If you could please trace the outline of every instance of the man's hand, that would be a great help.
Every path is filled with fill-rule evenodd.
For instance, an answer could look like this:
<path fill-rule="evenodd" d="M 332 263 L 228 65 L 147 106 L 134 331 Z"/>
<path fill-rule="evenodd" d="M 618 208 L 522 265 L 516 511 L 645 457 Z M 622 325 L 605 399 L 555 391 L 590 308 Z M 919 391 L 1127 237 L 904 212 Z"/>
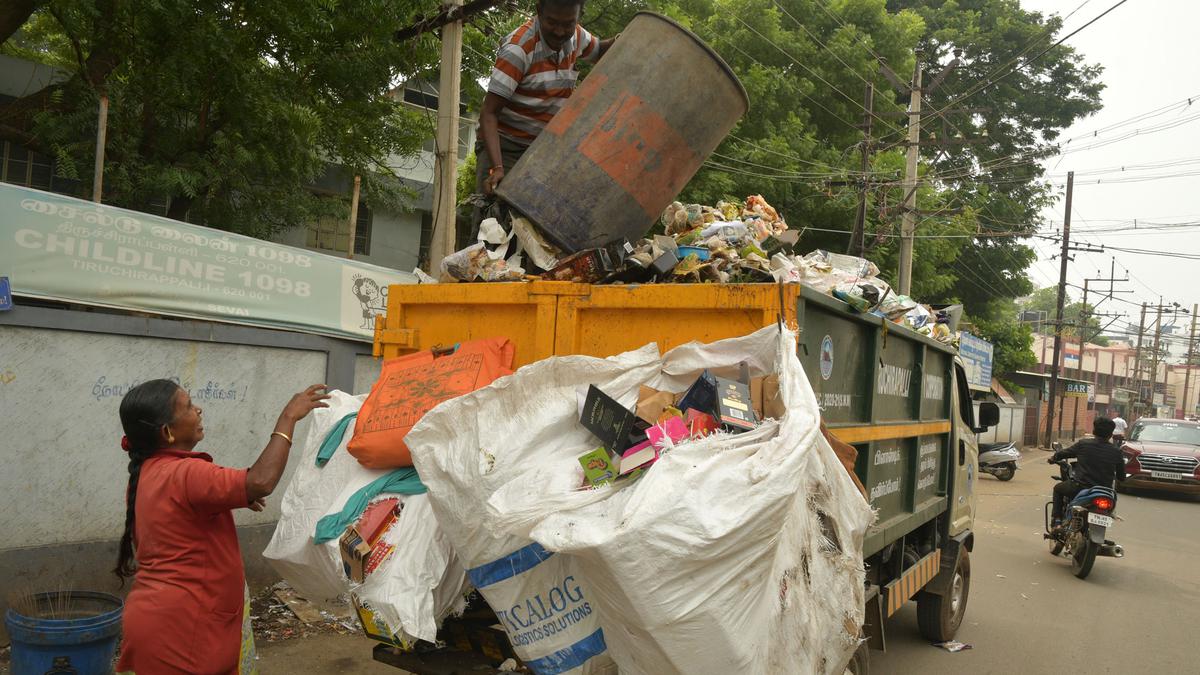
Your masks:
<path fill-rule="evenodd" d="M 247 508 L 253 511 L 257 512 L 261 512 L 266 508 L 266 503 L 264 498 L 258 498 L 249 504 Z"/>
<path fill-rule="evenodd" d="M 485 190 L 488 195 L 493 194 L 503 178 L 505 174 L 503 166 L 496 166 L 491 169 L 487 178 L 484 184 Z"/>

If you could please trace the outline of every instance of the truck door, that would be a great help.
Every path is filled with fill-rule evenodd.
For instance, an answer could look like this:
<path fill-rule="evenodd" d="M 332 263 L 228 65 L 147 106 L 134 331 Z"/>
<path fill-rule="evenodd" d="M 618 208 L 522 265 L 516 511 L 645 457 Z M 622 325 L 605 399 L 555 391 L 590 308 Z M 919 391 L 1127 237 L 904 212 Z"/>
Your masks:
<path fill-rule="evenodd" d="M 964 369 L 960 363 L 954 362 L 955 385 L 952 389 L 953 428 L 951 441 L 953 445 L 954 487 L 949 535 L 954 536 L 972 528 L 977 506 L 978 458 L 978 448 L 974 432 L 975 424 L 975 414 Z"/>

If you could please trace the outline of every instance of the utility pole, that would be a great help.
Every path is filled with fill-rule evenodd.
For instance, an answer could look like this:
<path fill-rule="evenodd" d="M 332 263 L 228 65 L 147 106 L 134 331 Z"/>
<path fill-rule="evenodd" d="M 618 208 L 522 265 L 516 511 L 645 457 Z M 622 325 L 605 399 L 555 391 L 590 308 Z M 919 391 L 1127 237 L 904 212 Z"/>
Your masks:
<path fill-rule="evenodd" d="M 869 179 L 872 125 L 873 119 L 873 108 L 874 86 L 871 82 L 866 85 L 864 106 L 865 112 L 863 127 L 864 133 L 861 151 L 861 171 L 860 196 L 855 223 L 848 249 L 848 254 L 861 257 L 865 254 L 864 245 L 866 212 L 870 184 Z"/>
<path fill-rule="evenodd" d="M 1143 301 L 1142 305 L 1138 331 L 1135 355 L 1134 372 L 1134 388 L 1136 392 L 1136 398 L 1133 405 L 1135 416 L 1135 420 L 1140 413 L 1142 405 L 1140 405 L 1142 392 L 1141 365 L 1141 360 L 1143 337 L 1145 329 L 1145 321 L 1147 309 L 1147 305 Z"/>
<path fill-rule="evenodd" d="M 907 151 L 904 183 L 905 197 L 901 228 L 901 244 L 899 266 L 899 294 L 908 296 L 911 292 L 911 284 L 916 213 L 916 199 L 920 142 L 920 129 L 922 94 L 922 74 L 921 51 L 917 50 L 911 90 L 911 96 L 909 108 Z"/>
<path fill-rule="evenodd" d="M 1162 321 L 1162 312 L 1163 308 L 1161 295 L 1156 311 L 1155 335 L 1154 340 L 1152 366 L 1150 372 L 1150 402 L 1157 417 L 1157 405 L 1154 400 L 1157 387 L 1157 369 L 1159 364 Z M 1165 401 L 1165 390 L 1164 392 L 1164 403 Z"/>
<path fill-rule="evenodd" d="M 355 242 L 357 231 L 357 222 L 359 206 L 361 186 L 361 175 L 355 175 L 353 183 L 353 187 L 350 212 L 349 231 L 349 241 L 347 255 L 348 259 L 353 259 L 355 251 Z"/>
<path fill-rule="evenodd" d="M 1084 281 L 1082 301 L 1079 316 L 1079 357 L 1078 366 L 1076 370 L 1077 379 L 1083 380 L 1083 373 L 1084 369 L 1083 358 L 1086 341 L 1086 335 L 1089 319 L 1089 315 L 1087 303 L 1090 279 L 1085 279 Z"/>
<path fill-rule="evenodd" d="M 459 134 L 459 118 L 463 33 L 463 23 L 461 17 L 442 26 L 442 51 L 441 55 L 436 140 L 436 161 L 432 208 L 434 216 L 429 259 L 430 273 L 436 276 L 443 258 L 453 253 L 456 242 L 456 198 Z M 462 0 L 451 0 L 447 3 L 452 11 L 462 5 Z"/>
<path fill-rule="evenodd" d="M 1089 286 L 1090 282 L 1108 282 L 1110 286 L 1107 299 L 1112 299 L 1114 293 L 1129 291 L 1118 291 L 1114 285 L 1117 281 L 1128 282 L 1128 277 L 1121 279 L 1115 278 L 1115 259 L 1113 259 L 1110 271 L 1110 278 L 1092 278 L 1084 280 L 1083 294 L 1079 320 L 1079 364 L 1077 370 L 1077 379 L 1084 380 L 1084 363 L 1087 343 L 1103 330 L 1099 329 L 1093 334 L 1089 335 L 1089 325 L 1092 317 L 1121 316 L 1108 313 L 1099 313 L 1091 311 L 1088 305 Z M 1098 379 L 1099 363 L 1099 355 L 1097 352 L 1096 365 L 1096 376 L 1093 380 Z M 1073 433 L 1077 433 L 1077 415 L 1073 423 Z M 1101 298 L 1097 305 L 1105 299 Z M 1098 383 L 1094 383 L 1094 387 L 1098 387 Z"/>
<path fill-rule="evenodd" d="M 96 138 L 96 147 L 94 161 L 94 173 L 92 199 L 95 203 L 102 203 L 103 179 L 105 157 L 107 122 L 109 100 L 106 93 L 101 93 L 99 98 L 98 121 L 98 126 Z"/>
<path fill-rule="evenodd" d="M 1196 339 L 1197 325 L 1197 314 L 1200 313 L 1200 304 L 1194 304 L 1192 314 L 1192 323 L 1187 351 L 1185 355 L 1185 380 L 1184 384 L 1181 404 L 1184 418 L 1187 418 L 1189 413 L 1189 399 L 1190 379 Z M 1194 407 L 1192 411 L 1194 414 Z"/>
<path fill-rule="evenodd" d="M 1065 211 L 1060 266 L 1060 274 L 1056 305 L 1056 316 L 1050 387 L 1047 410 L 1046 447 L 1051 447 L 1055 411 L 1054 406 L 1059 380 L 1059 370 L 1062 347 L 1062 337 L 1063 319 L 1070 245 L 1070 228 L 1072 205 L 1074 171 L 1068 173 L 1065 202 Z"/>

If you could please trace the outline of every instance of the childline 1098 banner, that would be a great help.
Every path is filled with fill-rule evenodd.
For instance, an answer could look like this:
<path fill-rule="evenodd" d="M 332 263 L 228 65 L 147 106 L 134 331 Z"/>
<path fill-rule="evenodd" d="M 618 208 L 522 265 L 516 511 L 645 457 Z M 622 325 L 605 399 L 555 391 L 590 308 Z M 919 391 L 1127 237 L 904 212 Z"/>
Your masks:
<path fill-rule="evenodd" d="M 9 277 L 14 295 L 309 332 L 359 340 L 371 340 L 376 318 L 385 312 L 387 285 L 416 282 L 411 274 L 199 226 L 32 189 L 0 184 L 0 274 Z"/>

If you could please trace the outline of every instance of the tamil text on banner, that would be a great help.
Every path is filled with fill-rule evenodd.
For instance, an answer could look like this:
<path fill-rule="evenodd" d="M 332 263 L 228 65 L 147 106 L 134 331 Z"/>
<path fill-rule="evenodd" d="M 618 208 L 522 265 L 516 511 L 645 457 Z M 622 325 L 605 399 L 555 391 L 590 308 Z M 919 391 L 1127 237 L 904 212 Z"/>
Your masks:
<path fill-rule="evenodd" d="M 0 184 L 0 274 L 9 278 L 13 295 L 301 331 L 361 340 L 372 338 L 376 317 L 385 312 L 387 285 L 416 282 L 411 274 L 199 226 L 32 189 Z"/>

